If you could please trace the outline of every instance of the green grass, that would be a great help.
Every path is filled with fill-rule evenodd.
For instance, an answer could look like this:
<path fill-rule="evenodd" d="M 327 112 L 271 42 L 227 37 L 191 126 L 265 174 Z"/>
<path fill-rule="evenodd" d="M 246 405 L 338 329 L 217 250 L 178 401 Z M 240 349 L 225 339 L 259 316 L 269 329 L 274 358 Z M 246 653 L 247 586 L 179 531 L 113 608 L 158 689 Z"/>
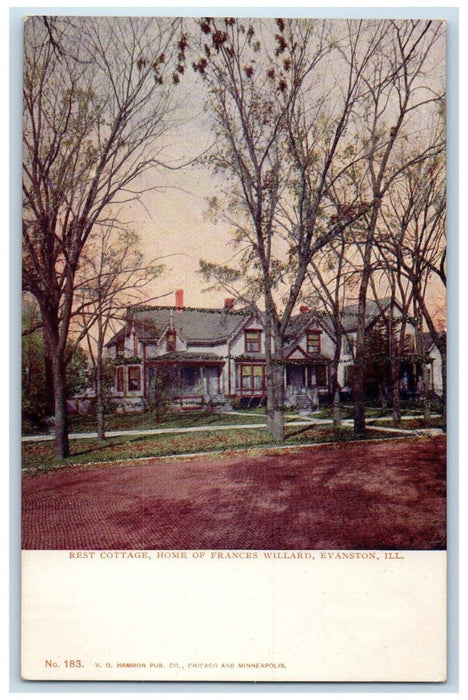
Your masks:
<path fill-rule="evenodd" d="M 157 421 L 153 412 L 129 414 L 110 414 L 105 416 L 105 428 L 107 432 L 125 430 L 143 430 L 173 428 L 197 427 L 222 425 L 253 424 L 266 423 L 266 412 L 264 408 L 242 410 L 234 414 L 226 413 L 211 413 L 204 411 L 170 412 Z M 74 415 L 69 417 L 69 433 L 95 433 L 97 429 L 96 424 L 96 419 L 95 415 L 83 416 Z M 23 435 L 45 434 L 46 431 L 32 428 L 23 431 Z M 289 421 L 303 418 L 299 415 L 286 419 Z M 293 416 L 294 411 L 287 411 L 287 416 Z"/>
<path fill-rule="evenodd" d="M 419 417 L 401 421 L 400 427 L 404 430 L 413 430 L 426 428 L 425 427 L 423 418 Z M 444 423 L 442 418 L 438 416 L 431 416 L 429 428 L 444 428 Z M 377 420 L 373 420 L 372 425 L 380 427 L 392 427 L 392 421 Z"/>
<path fill-rule="evenodd" d="M 196 411 L 189 411 L 184 413 L 180 412 L 169 413 L 157 421 L 154 413 L 148 412 L 144 413 L 120 415 L 116 414 L 106 415 L 105 424 L 106 431 L 127 430 L 136 430 L 195 427 L 199 426 L 232 425 L 243 423 L 262 423 L 261 417 L 266 420 L 266 416 L 247 412 L 244 416 Z M 70 420 L 70 433 L 96 432 L 96 418 L 92 416 L 73 416 Z"/>
<path fill-rule="evenodd" d="M 65 459 L 59 459 L 54 456 L 54 442 L 23 443 L 23 469 L 45 471 L 59 467 L 105 462 L 111 462 L 148 457 L 158 457 L 191 453 L 219 451 L 226 452 L 237 449 L 274 446 L 265 428 L 251 429 L 229 430 L 217 432 L 203 432 L 155 436 L 141 436 L 110 438 L 103 443 L 95 439 L 71 440 L 71 456 Z M 334 432 L 333 427 L 323 426 L 308 427 L 306 426 L 290 427 L 286 430 L 286 445 L 295 445 L 335 441 L 340 442 L 353 440 L 352 428 L 343 428 Z M 375 431 L 369 431 L 365 438 L 392 437 L 387 433 L 379 433 Z"/>

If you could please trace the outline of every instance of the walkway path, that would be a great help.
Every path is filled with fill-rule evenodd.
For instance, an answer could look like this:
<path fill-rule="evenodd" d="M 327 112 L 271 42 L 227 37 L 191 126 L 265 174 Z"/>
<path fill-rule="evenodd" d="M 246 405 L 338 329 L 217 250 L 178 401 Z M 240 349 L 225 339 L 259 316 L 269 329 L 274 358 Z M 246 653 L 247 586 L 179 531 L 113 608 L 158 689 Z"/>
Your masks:
<path fill-rule="evenodd" d="M 212 425 L 177 428 L 143 429 L 110 431 L 106 431 L 106 438 L 125 436 L 155 435 L 215 431 L 236 430 L 241 429 L 262 428 L 266 428 L 266 422 L 264 423 L 257 423 L 226 425 Z M 22 437 L 22 442 L 35 442 L 52 441 L 56 437 L 52 434 L 44 435 L 26 436 Z M 86 433 L 69 433 L 69 439 L 90 439 L 97 438 L 97 432 L 90 432 Z M 315 423 L 309 419 L 304 420 L 297 420 L 290 422 L 286 422 L 284 425 L 307 426 Z M 331 421 L 320 421 L 328 424 Z"/>
<path fill-rule="evenodd" d="M 266 422 L 257 423 L 228 425 L 212 425 L 175 428 L 164 428 L 106 431 L 106 437 L 110 438 L 123 436 L 156 435 L 234 430 L 258 428 L 266 428 Z M 332 425 L 332 419 L 326 418 L 317 418 L 305 416 L 298 418 L 292 415 L 286 415 L 285 419 L 294 419 L 285 421 L 286 426 Z M 373 426 L 371 422 L 367 424 L 367 429 L 381 432 L 417 434 L 442 434 L 440 429 L 408 429 L 380 426 Z M 46 435 L 35 435 L 22 437 L 22 443 L 53 441 L 55 437 L 53 433 Z M 69 438 L 75 440 L 97 438 L 97 432 L 89 432 L 85 433 L 69 433 Z M 353 418 L 342 419 L 342 426 L 349 427 L 353 425 Z M 402 416 L 402 421 L 423 417 L 418 415 Z M 381 421 L 389 421 L 393 419 L 389 416 L 374 419 Z M 235 415 L 242 416 L 246 414 L 235 413 Z M 233 415 L 232 411 L 227 415 Z"/>

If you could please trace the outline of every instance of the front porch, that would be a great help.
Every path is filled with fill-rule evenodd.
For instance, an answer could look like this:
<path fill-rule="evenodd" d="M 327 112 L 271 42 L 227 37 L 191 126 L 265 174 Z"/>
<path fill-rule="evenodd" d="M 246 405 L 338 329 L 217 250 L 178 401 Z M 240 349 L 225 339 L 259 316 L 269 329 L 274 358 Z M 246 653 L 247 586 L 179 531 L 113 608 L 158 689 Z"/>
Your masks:
<path fill-rule="evenodd" d="M 295 408 L 301 411 L 314 411 L 318 409 L 320 405 L 320 399 L 328 398 L 329 390 L 328 379 L 329 375 L 328 370 L 329 361 L 324 358 L 319 360 L 288 361 L 285 367 L 285 406 L 289 408 Z"/>
<path fill-rule="evenodd" d="M 328 377 L 328 359 L 320 357 L 316 359 L 289 360 L 285 362 L 284 371 L 285 407 L 308 411 L 318 409 L 320 402 L 320 398 L 328 397 L 329 392 Z M 267 393 L 266 376 L 266 367 L 264 362 L 247 362 L 243 360 L 237 363 L 236 370 L 236 396 L 250 405 L 254 402 L 259 403 L 265 401 Z"/>
<path fill-rule="evenodd" d="M 173 356 L 177 353 L 169 353 L 146 365 L 145 395 L 149 402 L 160 399 L 168 401 L 173 410 L 186 410 L 222 406 L 229 409 L 229 403 L 224 395 L 223 378 L 223 369 L 224 361 L 212 356 L 204 357 L 199 355 L 184 353 L 182 358 Z"/>

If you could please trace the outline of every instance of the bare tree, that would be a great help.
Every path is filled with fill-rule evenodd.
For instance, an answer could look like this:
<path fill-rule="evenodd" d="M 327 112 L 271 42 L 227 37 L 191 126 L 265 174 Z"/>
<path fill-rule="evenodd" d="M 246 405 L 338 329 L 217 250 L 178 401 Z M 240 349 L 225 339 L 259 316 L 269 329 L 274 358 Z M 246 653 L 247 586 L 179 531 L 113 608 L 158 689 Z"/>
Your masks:
<path fill-rule="evenodd" d="M 133 232 L 110 225 L 102 226 L 98 225 L 88 240 L 82 252 L 82 263 L 75 282 L 75 306 L 72 326 L 77 328 L 77 337 L 81 339 L 85 336 L 94 372 L 94 381 L 96 401 L 97 431 L 99 440 L 105 440 L 105 404 L 106 396 L 104 350 L 109 333 L 117 323 L 124 320 L 125 309 L 128 305 L 142 302 L 145 288 L 162 272 L 163 267 L 159 261 L 155 259 L 146 264 L 138 247 L 139 237 Z"/>
<path fill-rule="evenodd" d="M 384 263 L 391 274 L 395 275 L 401 287 L 407 286 L 407 310 L 411 308 L 416 321 L 416 352 L 421 368 L 423 383 L 423 404 L 425 423 L 430 424 L 429 382 L 426 351 L 423 340 L 422 331 L 425 324 L 432 341 L 440 353 L 442 368 L 442 397 L 444 416 L 446 400 L 446 337 L 437 327 L 438 309 L 428 297 L 429 287 L 434 287 L 435 280 L 445 291 L 446 279 L 445 263 L 446 253 L 445 159 L 442 154 L 416 164 L 405 171 L 389 192 L 388 206 L 383 213 L 384 230 L 380 238 L 379 245 Z"/>
<path fill-rule="evenodd" d="M 358 206 L 332 225 L 324 209 L 333 164 L 345 139 L 353 110 L 367 88 L 363 75 L 378 44 L 384 37 L 384 27 L 379 25 L 372 29 L 363 23 L 340 23 L 333 28 L 328 22 L 303 20 L 250 21 L 205 19 L 200 22 L 201 33 L 205 38 L 204 54 L 193 66 L 205 77 L 209 92 L 209 104 L 218 139 L 216 151 L 209 162 L 229 183 L 225 209 L 235 230 L 235 239 L 238 245 L 237 276 L 233 278 L 231 269 L 217 268 L 217 278 L 222 281 L 229 274 L 229 283 L 241 276 L 248 279 L 250 292 L 261 298 L 265 311 L 265 350 L 267 373 L 267 423 L 275 441 L 282 441 L 284 434 L 284 413 L 283 347 L 288 325 L 313 256 L 342 231 L 363 215 L 365 208 Z M 216 271 L 205 265 L 205 272 L 216 278 Z"/>
<path fill-rule="evenodd" d="M 347 301 L 347 297 L 357 283 L 357 272 L 348 254 L 353 228 L 332 240 L 322 251 L 322 254 L 311 260 L 308 273 L 308 279 L 303 291 L 303 298 L 320 309 L 325 315 L 324 321 L 334 342 L 334 352 L 330 368 L 330 389 L 333 405 L 333 426 L 338 429 L 341 425 L 341 411 L 340 392 L 343 388 L 339 381 L 339 366 L 342 358 L 343 344 L 347 342 L 353 358 L 354 348 L 351 337 L 347 333 L 345 321 L 350 321 L 343 317 L 343 309 Z"/>
<path fill-rule="evenodd" d="M 354 379 L 354 430 L 357 435 L 363 434 L 365 427 L 364 393 L 366 306 L 370 278 L 372 273 L 375 248 L 375 239 L 383 202 L 393 182 L 407 169 L 444 151 L 444 140 L 428 138 L 423 125 L 430 122 L 433 114 L 438 112 L 443 98 L 442 80 L 426 78 L 428 70 L 435 72 L 442 59 L 442 26 L 439 22 L 413 20 L 402 22 L 387 21 L 385 38 L 372 58 L 372 68 L 367 77 L 368 92 L 366 98 L 361 104 L 361 111 L 355 115 L 356 133 L 360 133 L 361 149 L 364 154 L 363 177 L 359 180 L 350 178 L 350 187 L 354 188 L 355 196 L 369 203 L 367 228 L 364 241 L 362 271 L 358 296 L 359 301 Z M 411 138 L 414 147 L 406 153 L 398 146 Z"/>
<path fill-rule="evenodd" d="M 24 123 L 23 194 L 23 287 L 34 295 L 40 308 L 47 348 L 52 364 L 55 405 L 56 453 L 63 458 L 69 454 L 65 383 L 65 369 L 71 355 L 67 352 L 67 341 L 73 309 L 75 280 L 84 246 L 96 225 L 112 217 L 110 206 L 136 198 L 144 186 L 140 178 L 147 170 L 163 165 L 162 148 L 172 106 L 172 88 L 183 51 L 175 40 L 180 21 L 143 18 L 30 17 L 25 24 L 23 107 Z"/>

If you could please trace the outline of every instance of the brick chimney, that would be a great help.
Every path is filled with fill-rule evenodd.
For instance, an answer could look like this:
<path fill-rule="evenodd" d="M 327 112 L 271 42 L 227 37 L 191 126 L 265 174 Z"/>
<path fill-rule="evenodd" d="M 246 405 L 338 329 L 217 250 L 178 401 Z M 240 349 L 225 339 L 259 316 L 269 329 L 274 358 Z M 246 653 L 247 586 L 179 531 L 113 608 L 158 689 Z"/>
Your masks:
<path fill-rule="evenodd" d="M 225 311 L 229 311 L 233 309 L 235 301 L 234 298 L 225 298 L 224 301 L 224 309 Z"/>
<path fill-rule="evenodd" d="M 306 305 L 301 305 L 299 309 L 299 310 L 301 314 L 305 314 L 309 312 L 309 307 Z"/>
<path fill-rule="evenodd" d="M 182 311 L 184 308 L 184 293 L 183 289 L 177 289 L 175 292 L 175 306 L 177 310 L 178 311 Z"/>

